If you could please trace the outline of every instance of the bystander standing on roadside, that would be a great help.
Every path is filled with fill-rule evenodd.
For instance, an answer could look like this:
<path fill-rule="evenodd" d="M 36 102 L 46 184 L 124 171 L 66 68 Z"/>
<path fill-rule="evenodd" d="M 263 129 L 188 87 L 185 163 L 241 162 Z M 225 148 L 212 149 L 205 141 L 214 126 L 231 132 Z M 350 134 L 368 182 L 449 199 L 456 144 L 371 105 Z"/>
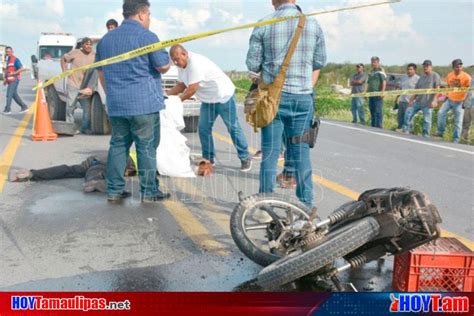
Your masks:
<path fill-rule="evenodd" d="M 446 100 L 441 107 L 438 113 L 438 125 L 437 136 L 442 137 L 445 131 L 447 112 L 451 109 L 454 115 L 453 143 L 458 143 L 461 136 L 464 109 L 462 105 L 467 96 L 467 92 L 449 92 Z M 449 73 L 446 79 L 449 88 L 465 88 L 470 86 L 471 82 L 471 76 L 463 71 L 463 63 L 461 59 L 455 59 L 452 63 L 453 71 Z"/>
<path fill-rule="evenodd" d="M 463 126 L 462 125 L 461 140 L 462 142 L 467 143 L 469 142 L 469 132 L 474 116 L 474 91 L 469 91 L 467 96 L 463 104 L 464 109 Z M 471 79 L 471 87 L 473 87 L 474 89 L 474 80 Z M 471 68 L 474 68 L 474 66 L 471 66 Z"/>
<path fill-rule="evenodd" d="M 220 116 L 225 124 L 238 154 L 241 164 L 241 171 L 246 172 L 251 171 L 252 160 L 248 150 L 248 144 L 244 133 L 238 120 L 235 97 L 235 86 L 227 75 L 214 63 L 206 57 L 196 53 L 189 52 L 181 45 L 176 45 L 171 48 L 170 53 L 171 59 L 178 68 L 178 84 L 167 92 L 168 95 L 179 95 L 182 101 L 189 99 L 194 95 L 202 102 L 201 106 L 199 122 L 199 137 L 201 142 L 203 158 L 213 164 L 215 163 L 215 152 L 212 131 L 213 126 L 218 116 Z"/>
<path fill-rule="evenodd" d="M 367 87 L 367 92 L 384 92 L 386 89 L 387 81 L 387 77 L 383 69 L 380 65 L 380 58 L 376 56 L 371 58 L 371 63 L 372 69 L 368 76 Z M 380 96 L 375 96 L 369 97 L 369 108 L 371 116 L 371 127 L 383 128 L 383 117 L 384 95 Z"/>
<path fill-rule="evenodd" d="M 311 125 L 314 112 L 314 105 L 313 87 L 317 83 L 320 73 L 320 69 L 325 65 L 326 59 L 325 41 L 322 29 L 316 19 L 308 17 L 292 58 L 289 64 L 285 82 L 283 86 L 277 115 L 270 124 L 262 128 L 262 159 L 260 171 L 260 193 L 273 193 L 276 181 L 277 164 L 282 144 L 282 134 L 289 139 L 302 137 Z M 255 28 L 251 36 L 246 61 L 248 69 L 255 72 L 262 72 L 262 77 L 265 83 L 272 83 L 279 74 L 298 24 L 298 20 L 293 19 L 279 23 Z M 308 143 L 301 141 L 288 142 L 287 155 L 294 167 L 296 179 L 296 196 L 310 208 L 313 204 L 312 168 Z M 293 0 L 271 0 L 276 11 L 264 19 L 268 19 L 289 16 L 296 16 L 302 13 Z"/>
<path fill-rule="evenodd" d="M 412 125 L 413 117 L 420 111 L 422 111 L 424 119 L 423 126 L 423 137 L 427 138 L 429 137 L 432 123 L 432 116 L 433 108 L 436 106 L 437 94 L 421 94 L 419 95 L 413 95 L 410 99 L 405 115 L 404 123 L 402 127 L 402 132 L 409 133 L 412 129 Z M 424 72 L 419 79 L 414 89 L 439 89 L 441 84 L 440 75 L 432 70 L 432 64 L 431 60 L 426 60 L 422 63 Z"/>
<path fill-rule="evenodd" d="M 11 104 L 13 99 L 21 108 L 19 113 L 23 113 L 28 110 L 28 106 L 21 98 L 18 93 L 18 88 L 21 78 L 21 73 L 26 70 L 23 66 L 20 60 L 13 53 L 12 47 L 6 47 L 5 51 L 6 53 L 6 67 L 5 76 L 3 84 L 7 85 L 6 104 L 3 113 L 6 115 L 11 114 Z"/>
<path fill-rule="evenodd" d="M 368 79 L 367 74 L 364 73 L 364 65 L 361 63 L 356 65 L 356 74 L 353 75 L 350 82 L 351 88 L 352 86 L 351 92 L 352 94 L 361 93 L 365 92 L 365 85 Z M 353 97 L 351 103 L 351 109 L 353 118 L 352 123 L 357 124 L 359 118 L 360 125 L 365 125 L 364 99 L 365 98 L 359 97 Z"/>
<path fill-rule="evenodd" d="M 164 193 L 159 190 L 159 182 L 156 176 L 157 169 L 156 158 L 156 152 L 160 139 L 160 111 L 165 107 L 160 75 L 167 72 L 170 67 L 170 61 L 168 53 L 163 49 L 131 59 L 99 68 L 99 78 L 107 94 L 108 113 L 112 129 L 106 174 L 108 201 L 113 202 L 119 202 L 131 194 L 125 190 L 124 170 L 127 164 L 130 147 L 135 142 L 142 202 L 156 202 L 170 197 L 170 193 Z M 104 60 L 120 54 L 140 48 L 159 41 L 158 36 L 149 30 L 150 22 L 150 4 L 148 0 L 125 0 L 123 6 L 124 21 L 115 31 L 106 33 L 98 45 L 96 61 Z"/>
<path fill-rule="evenodd" d="M 80 132 L 84 134 L 91 134 L 90 125 L 90 97 L 82 98 L 81 87 L 84 77 L 86 71 L 79 71 L 69 76 L 67 82 L 66 121 L 74 124 L 74 113 L 77 102 L 79 102 L 83 112 Z M 63 72 L 67 71 L 68 64 L 71 64 L 71 69 L 73 69 L 94 63 L 95 58 L 95 54 L 92 48 L 92 40 L 86 37 L 82 39 L 80 48 L 72 50 L 71 52 L 65 54 L 61 59 L 61 67 Z"/>
<path fill-rule="evenodd" d="M 106 27 L 108 31 L 108 32 L 112 31 L 118 27 L 118 22 L 114 19 L 109 19 L 106 23 Z"/>
<path fill-rule="evenodd" d="M 407 65 L 407 71 L 406 75 L 401 78 L 398 88 L 401 90 L 408 90 L 415 89 L 417 83 L 420 77 L 416 74 L 417 67 L 415 63 L 411 63 Z M 398 124 L 397 131 L 402 131 L 405 117 L 405 114 L 409 104 L 412 95 L 402 95 L 397 98 L 398 109 L 397 118 Z"/>

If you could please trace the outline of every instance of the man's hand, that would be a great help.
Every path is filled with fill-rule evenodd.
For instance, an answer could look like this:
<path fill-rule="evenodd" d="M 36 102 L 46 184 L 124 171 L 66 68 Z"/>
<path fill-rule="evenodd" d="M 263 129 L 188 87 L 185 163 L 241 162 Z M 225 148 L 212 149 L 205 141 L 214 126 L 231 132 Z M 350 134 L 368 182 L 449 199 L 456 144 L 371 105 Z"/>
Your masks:
<path fill-rule="evenodd" d="M 435 101 L 433 101 L 430 105 L 429 109 L 430 108 L 432 109 L 435 108 L 437 106 L 437 102 Z"/>
<path fill-rule="evenodd" d="M 166 93 L 168 96 L 177 95 L 178 95 L 183 92 L 186 88 L 185 84 L 182 82 L 178 82 L 173 88 L 169 89 Z"/>
<path fill-rule="evenodd" d="M 79 93 L 86 96 L 91 96 L 93 92 L 91 88 L 86 88 L 81 90 L 80 89 Z"/>
<path fill-rule="evenodd" d="M 201 82 L 197 82 L 189 85 L 180 96 L 181 101 L 184 101 L 191 98 L 197 91 L 199 87 L 199 83 Z"/>

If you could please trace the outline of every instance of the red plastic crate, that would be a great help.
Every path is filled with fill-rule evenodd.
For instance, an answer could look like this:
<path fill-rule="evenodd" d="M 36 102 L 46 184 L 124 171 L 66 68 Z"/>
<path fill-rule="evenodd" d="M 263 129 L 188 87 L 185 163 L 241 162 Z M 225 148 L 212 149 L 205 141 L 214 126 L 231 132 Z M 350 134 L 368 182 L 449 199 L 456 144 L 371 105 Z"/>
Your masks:
<path fill-rule="evenodd" d="M 470 292 L 474 291 L 474 253 L 462 243 L 455 238 L 439 238 L 434 245 L 433 243 L 423 245 L 408 252 L 395 256 L 393 274 L 392 286 L 394 291 L 409 292 Z"/>

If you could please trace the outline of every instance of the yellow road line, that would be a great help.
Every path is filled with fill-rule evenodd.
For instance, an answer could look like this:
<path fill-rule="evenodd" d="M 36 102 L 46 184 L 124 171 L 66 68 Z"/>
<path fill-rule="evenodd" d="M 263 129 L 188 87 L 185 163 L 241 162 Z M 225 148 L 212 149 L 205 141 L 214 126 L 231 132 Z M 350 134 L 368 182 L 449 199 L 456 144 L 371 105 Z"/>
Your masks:
<path fill-rule="evenodd" d="M 180 226 L 186 235 L 187 234 L 193 242 L 202 248 L 216 253 L 221 256 L 226 256 L 230 254 L 224 245 L 215 240 L 210 233 L 192 213 L 184 204 L 175 199 L 165 201 L 162 203 Z M 166 188 L 162 181 L 161 183 L 162 187 Z"/>
<path fill-rule="evenodd" d="M 313 176 L 313 182 L 318 183 L 327 188 L 340 194 L 350 198 L 354 200 L 357 200 L 360 194 L 344 186 L 323 178 L 319 176 Z M 474 242 L 468 239 L 446 230 L 442 229 L 441 237 L 452 237 L 456 238 L 466 245 L 469 248 L 474 251 Z M 213 136 L 220 140 L 229 144 L 232 144 L 232 140 L 229 138 L 216 132 L 213 132 Z M 257 152 L 255 148 L 249 147 L 249 151 Z M 283 166 L 283 162 L 278 162 L 281 167 Z"/>
<path fill-rule="evenodd" d="M 208 196 L 191 183 L 191 181 L 179 178 L 175 178 L 173 182 L 182 192 L 187 194 L 191 197 L 197 201 L 202 205 L 201 209 L 205 211 L 214 222 L 218 225 L 221 230 L 230 235 L 230 228 L 229 226 L 230 214 L 219 209 L 218 206 L 213 203 L 208 202 Z"/>
<path fill-rule="evenodd" d="M 13 162 L 16 153 L 21 142 L 23 136 L 34 112 L 34 106 L 31 106 L 28 112 L 24 116 L 19 125 L 12 136 L 0 159 L 0 193 L 3 192 L 4 187 L 8 174 L 10 168 Z"/>

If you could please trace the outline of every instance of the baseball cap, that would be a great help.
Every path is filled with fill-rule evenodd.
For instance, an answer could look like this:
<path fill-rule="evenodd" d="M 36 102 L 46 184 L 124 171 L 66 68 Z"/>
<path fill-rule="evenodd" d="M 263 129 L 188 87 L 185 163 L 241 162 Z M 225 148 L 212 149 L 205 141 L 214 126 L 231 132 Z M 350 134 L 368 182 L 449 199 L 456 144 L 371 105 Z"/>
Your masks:
<path fill-rule="evenodd" d="M 432 65 L 432 64 L 431 60 L 424 60 L 422 64 L 423 66 L 428 65 Z"/>
<path fill-rule="evenodd" d="M 456 59 L 452 61 L 452 66 L 454 67 L 458 65 L 463 65 L 463 63 L 461 59 Z"/>

